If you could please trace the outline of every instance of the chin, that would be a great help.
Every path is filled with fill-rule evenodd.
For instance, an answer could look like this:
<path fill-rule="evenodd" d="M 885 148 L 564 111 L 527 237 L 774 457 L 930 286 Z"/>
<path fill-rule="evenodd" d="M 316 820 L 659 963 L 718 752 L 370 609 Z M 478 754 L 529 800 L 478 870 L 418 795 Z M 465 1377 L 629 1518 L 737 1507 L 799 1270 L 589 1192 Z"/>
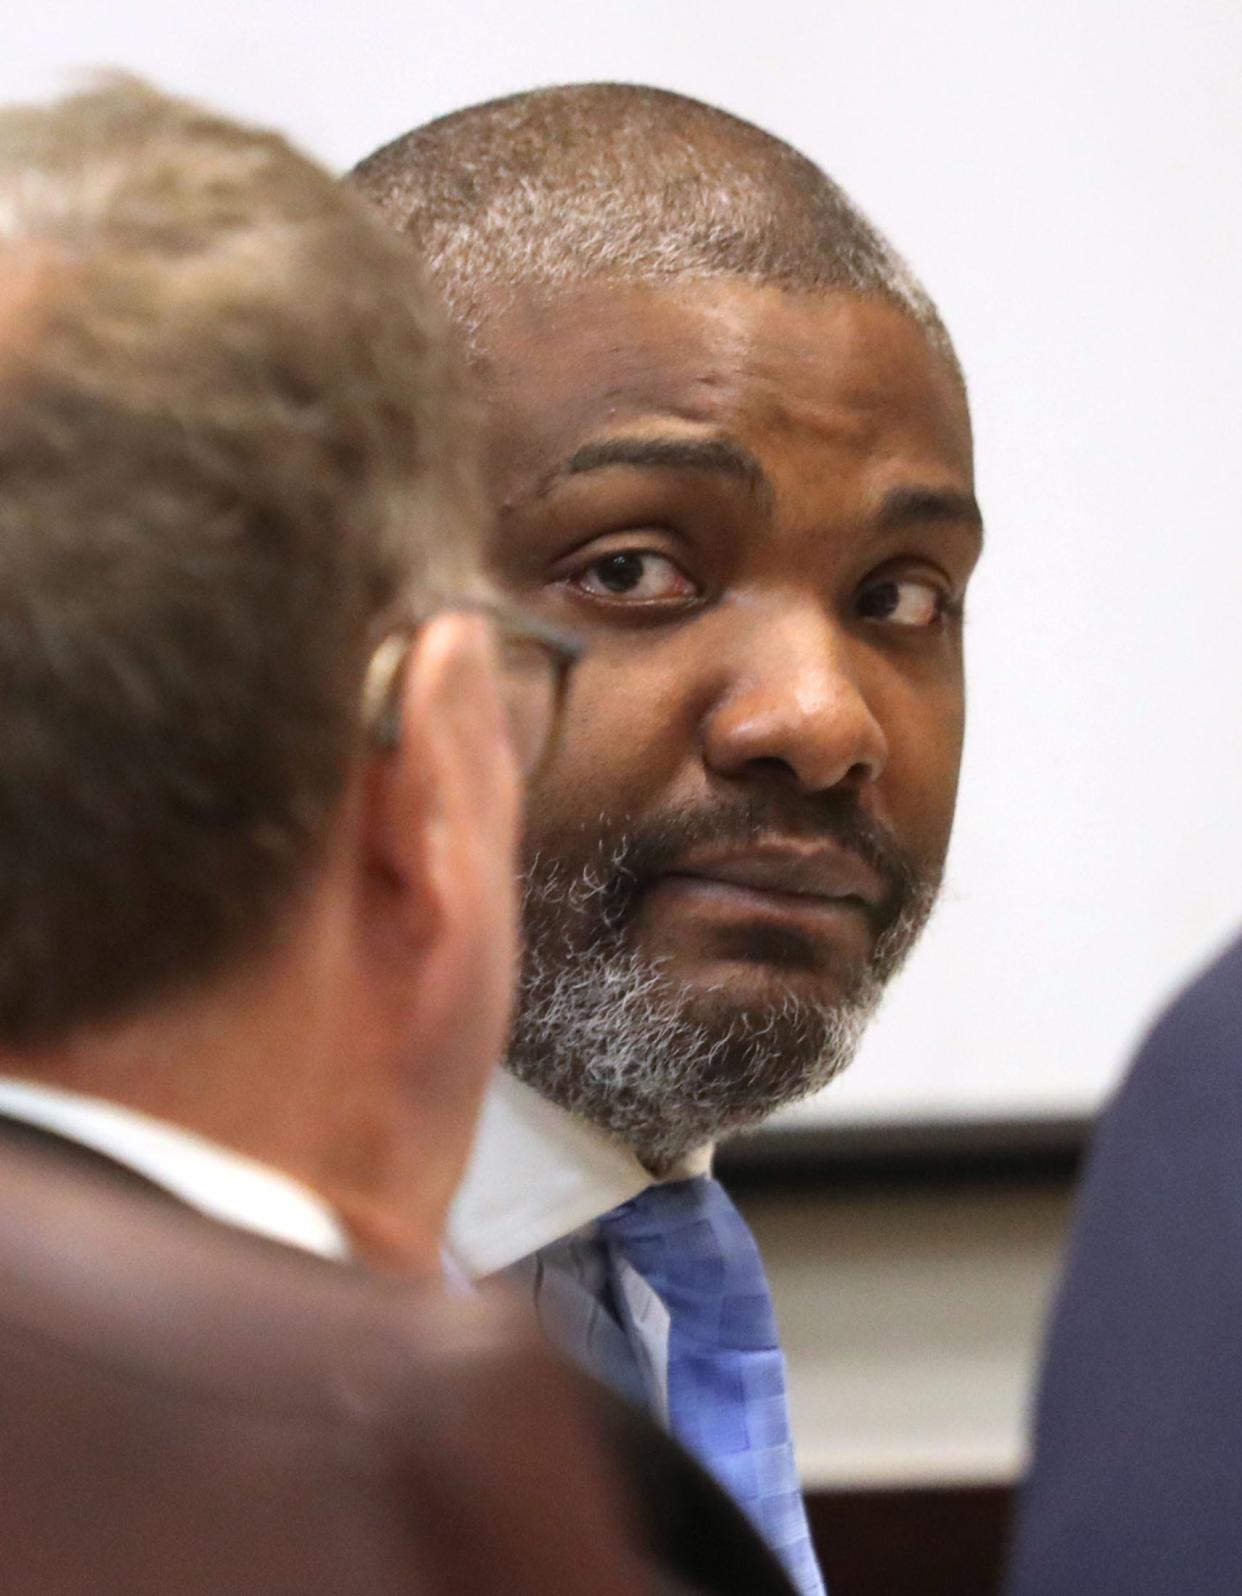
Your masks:
<path fill-rule="evenodd" d="M 705 975 L 711 981 L 788 989 L 794 987 L 809 997 L 832 1002 L 861 977 L 874 951 L 874 940 L 853 923 L 846 935 L 813 935 L 799 925 L 771 921 L 723 926 L 687 928 L 681 935 L 671 935 L 663 928 L 645 936 L 641 927 L 634 940 L 638 951 L 672 979 L 700 985 Z"/>
<path fill-rule="evenodd" d="M 727 997 L 736 995 L 736 1006 L 750 1008 L 761 1006 L 765 998 L 779 1004 L 792 995 L 804 1002 L 835 1005 L 856 988 L 866 971 L 866 960 L 816 951 L 811 953 L 803 946 L 785 948 L 714 950 L 696 955 L 668 954 L 650 959 L 665 983 L 695 993 L 712 991 Z"/>

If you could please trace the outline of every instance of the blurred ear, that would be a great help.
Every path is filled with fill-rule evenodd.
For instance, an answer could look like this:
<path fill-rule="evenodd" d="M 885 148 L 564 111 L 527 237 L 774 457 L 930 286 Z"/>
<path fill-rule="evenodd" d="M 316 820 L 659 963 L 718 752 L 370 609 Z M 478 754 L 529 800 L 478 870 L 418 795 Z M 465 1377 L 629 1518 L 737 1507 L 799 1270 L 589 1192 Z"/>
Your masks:
<path fill-rule="evenodd" d="M 473 1114 L 492 1064 L 500 1058 L 507 1035 L 516 959 L 516 883 L 520 782 L 502 708 L 499 669 L 490 624 L 484 617 L 449 612 L 430 621 L 414 638 L 398 687 L 399 723 L 395 748 L 374 754 L 366 826 L 372 875 L 378 889 L 374 906 L 385 922 L 383 966 L 375 973 L 387 986 L 389 1011 L 400 1019 L 417 1060 L 420 1100 L 440 1103 L 450 1115 Z"/>
<path fill-rule="evenodd" d="M 377 756 L 369 830 L 374 859 L 406 898 L 410 930 L 420 941 L 432 922 L 459 912 L 456 900 L 471 887 L 476 872 L 509 880 L 516 866 L 518 781 L 503 715 L 496 653 L 487 620 L 477 615 L 445 613 L 423 626 L 413 639 L 394 691 L 397 726 L 395 747 Z"/>

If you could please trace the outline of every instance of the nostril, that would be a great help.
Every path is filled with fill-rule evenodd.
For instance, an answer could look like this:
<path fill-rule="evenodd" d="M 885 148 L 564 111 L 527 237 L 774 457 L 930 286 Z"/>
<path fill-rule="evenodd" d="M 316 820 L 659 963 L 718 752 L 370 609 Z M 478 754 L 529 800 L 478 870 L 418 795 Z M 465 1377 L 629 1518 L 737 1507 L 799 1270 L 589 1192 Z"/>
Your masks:
<path fill-rule="evenodd" d="M 744 764 L 748 773 L 796 782 L 798 778 L 797 773 L 792 764 L 781 758 L 773 756 L 761 756 L 748 759 Z"/>

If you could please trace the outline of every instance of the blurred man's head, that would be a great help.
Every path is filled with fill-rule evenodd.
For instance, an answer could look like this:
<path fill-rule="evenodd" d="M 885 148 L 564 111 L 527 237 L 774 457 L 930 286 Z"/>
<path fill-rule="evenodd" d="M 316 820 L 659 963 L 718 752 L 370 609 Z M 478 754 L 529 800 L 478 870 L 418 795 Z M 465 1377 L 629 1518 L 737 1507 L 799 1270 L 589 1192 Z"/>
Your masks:
<path fill-rule="evenodd" d="M 593 650 L 576 678 L 560 753 L 531 794 L 526 889 L 528 955 L 510 1068 L 631 1145 L 655 1168 L 822 1085 L 847 1062 L 881 989 L 918 933 L 935 896 L 951 828 L 963 731 L 962 602 L 980 542 L 963 380 L 938 313 L 901 261 L 834 183 L 786 144 L 719 111 L 662 91 L 602 85 L 542 91 L 459 112 L 416 131 L 363 161 L 353 180 L 425 257 L 470 345 L 485 397 L 499 569 L 512 593 L 587 634 Z"/>
<path fill-rule="evenodd" d="M 0 112 L 0 677 L 0 1066 L 107 1093 L 230 1141 L 365 1208 L 370 1187 L 426 1167 L 431 1209 L 446 1201 L 467 1147 L 473 1109 L 507 1023 L 516 771 L 503 723 L 490 623 L 470 607 L 483 593 L 477 441 L 442 324 L 399 246 L 348 191 L 277 139 L 122 82 L 45 109 Z"/>

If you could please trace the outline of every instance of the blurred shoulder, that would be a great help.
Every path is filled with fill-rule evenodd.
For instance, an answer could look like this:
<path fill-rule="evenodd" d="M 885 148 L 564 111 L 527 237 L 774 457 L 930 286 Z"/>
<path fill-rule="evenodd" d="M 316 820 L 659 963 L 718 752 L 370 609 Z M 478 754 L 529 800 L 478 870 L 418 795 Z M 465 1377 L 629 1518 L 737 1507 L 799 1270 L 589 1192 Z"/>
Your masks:
<path fill-rule="evenodd" d="M 1171 1108 L 1180 1104 L 1182 1112 L 1195 1111 L 1205 1094 L 1242 1092 L 1242 936 L 1230 943 L 1165 1009 L 1145 1039 L 1123 1094 L 1151 1101 L 1153 1108 L 1163 1104 Z"/>
<path fill-rule="evenodd" d="M 1236 1161 L 1242 1157 L 1242 938 L 1231 943 L 1167 1006 L 1151 1028 L 1095 1133 L 1087 1174 L 1085 1203 L 1089 1207 L 1092 1194 L 1139 1186 L 1163 1207 L 1190 1208 L 1210 1191 L 1214 1203 L 1232 1205 L 1242 1194 L 1242 1184 L 1235 1180 Z"/>

